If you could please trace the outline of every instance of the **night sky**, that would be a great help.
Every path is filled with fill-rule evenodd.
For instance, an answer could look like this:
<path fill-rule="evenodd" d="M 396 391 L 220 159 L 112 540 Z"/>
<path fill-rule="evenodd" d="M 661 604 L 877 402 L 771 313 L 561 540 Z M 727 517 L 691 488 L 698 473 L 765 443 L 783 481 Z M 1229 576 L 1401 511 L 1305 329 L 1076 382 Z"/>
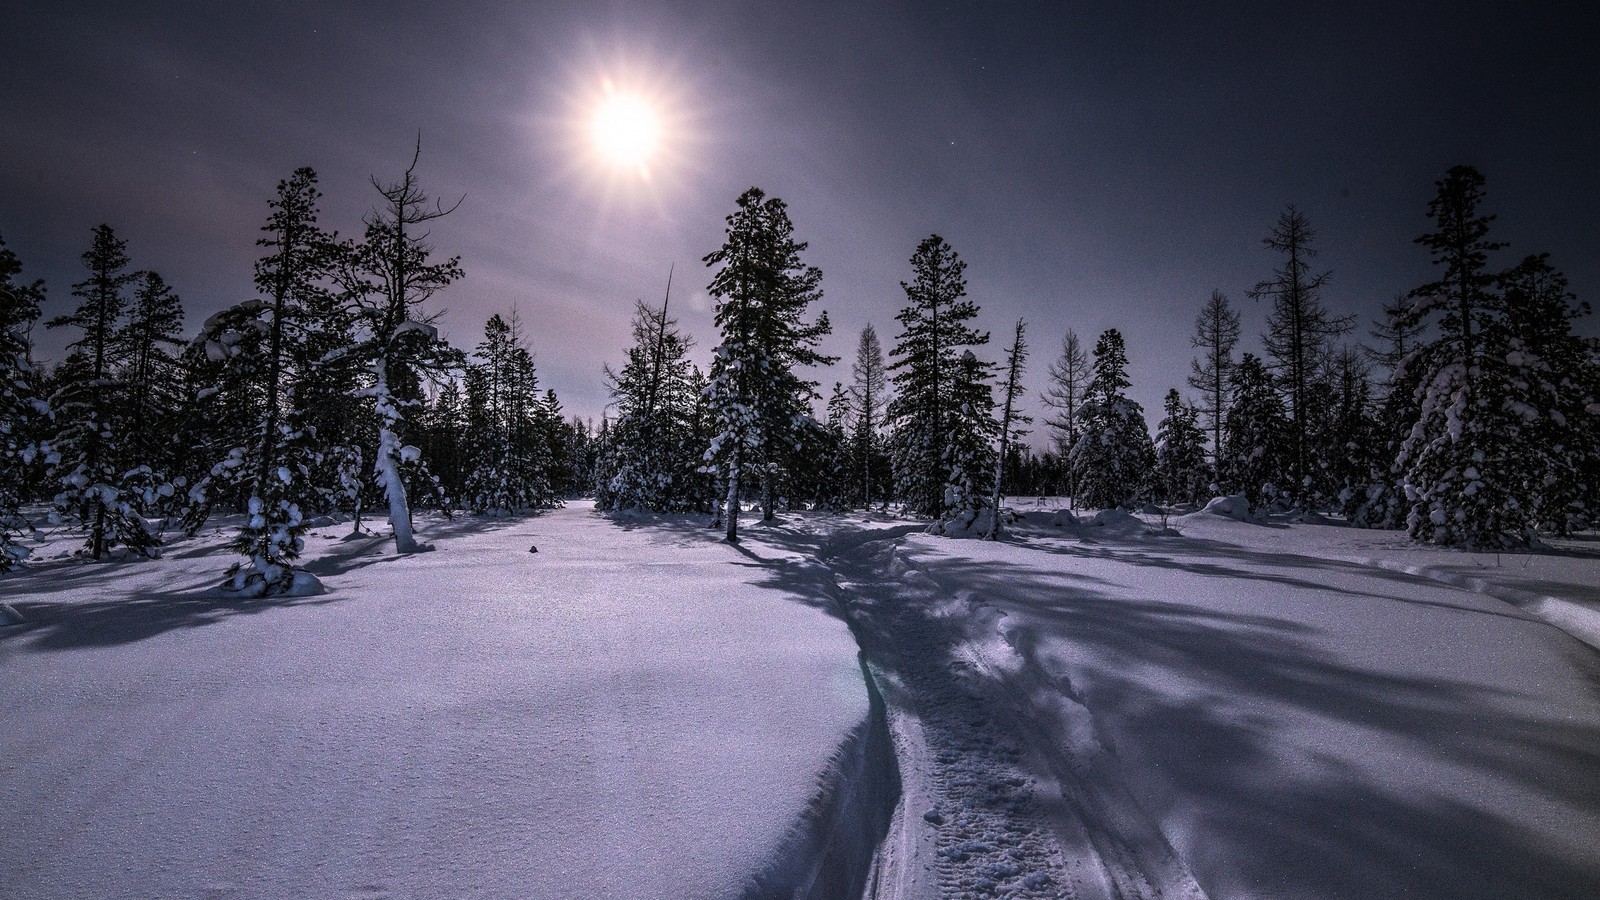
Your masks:
<path fill-rule="evenodd" d="M 184 298 L 191 332 L 209 313 L 250 296 L 254 243 L 278 181 L 303 164 L 320 172 L 324 224 L 354 236 L 376 197 L 366 179 L 398 176 L 421 132 L 423 187 L 460 210 L 433 227 L 436 248 L 462 257 L 468 277 L 439 296 L 445 334 L 459 346 L 475 346 L 490 313 L 520 311 L 546 387 L 555 388 L 570 413 L 598 416 L 606 400 L 600 363 L 622 360 L 634 298 L 658 301 L 675 262 L 674 306 L 703 364 L 716 340 L 701 257 L 721 244 L 723 219 L 746 186 L 786 199 L 809 262 L 820 266 L 839 367 L 814 377 L 845 380 L 860 328 L 870 320 L 890 347 L 910 256 L 920 238 L 937 231 L 961 254 L 996 360 L 1012 320 L 1029 319 L 1034 390 L 1068 326 L 1091 343 L 1108 326 L 1126 333 L 1135 393 L 1154 427 L 1162 395 L 1187 375 L 1193 320 L 1204 298 L 1221 288 L 1244 314 L 1247 349 L 1257 350 L 1266 307 L 1244 295 L 1280 261 L 1259 243 L 1289 202 L 1317 227 L 1329 309 L 1361 316 L 1360 338 L 1381 303 L 1431 277 L 1427 254 L 1410 240 L 1425 230 L 1433 183 L 1451 164 L 1470 163 L 1486 173 L 1495 236 L 1513 245 L 1500 262 L 1547 250 L 1581 298 L 1597 299 L 1600 226 L 1600 30 L 1571 4 L 873 3 L 8 3 L 0 76 L 0 235 L 50 290 L 46 316 L 69 312 L 93 225 L 111 223 L 139 267 L 159 270 Z M 652 99 L 667 127 L 648 176 L 598 165 L 585 130 L 605 80 Z M 42 357 L 57 355 L 65 336 L 35 332 Z"/>

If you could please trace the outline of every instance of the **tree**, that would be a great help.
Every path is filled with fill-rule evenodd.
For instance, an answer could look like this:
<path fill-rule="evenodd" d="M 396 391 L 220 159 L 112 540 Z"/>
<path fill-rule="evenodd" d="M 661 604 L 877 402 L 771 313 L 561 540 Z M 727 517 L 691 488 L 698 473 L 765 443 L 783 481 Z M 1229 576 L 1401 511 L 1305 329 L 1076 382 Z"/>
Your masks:
<path fill-rule="evenodd" d="M 1411 291 L 1412 305 L 1402 322 L 1409 325 L 1435 318 L 1437 338 L 1417 351 L 1421 400 L 1418 419 L 1404 443 L 1397 463 L 1406 497 L 1408 532 L 1417 540 L 1468 547 L 1500 547 L 1524 544 L 1530 538 L 1528 514 L 1519 495 L 1529 480 L 1528 462 L 1514 452 L 1525 436 L 1525 419 L 1506 406 L 1508 335 L 1496 310 L 1502 304 L 1495 291 L 1500 275 L 1489 268 L 1488 254 L 1505 246 L 1487 238 L 1492 217 L 1478 212 L 1484 195 L 1484 176 L 1469 166 L 1455 166 L 1436 184 L 1438 191 L 1427 210 L 1436 227 L 1414 241 L 1428 248 L 1435 264 L 1444 268 L 1441 277 Z"/>
<path fill-rule="evenodd" d="M 1081 412 L 1085 391 L 1091 377 L 1091 372 L 1086 354 L 1075 331 L 1069 328 L 1063 337 L 1060 355 L 1048 368 L 1049 385 L 1041 399 L 1052 412 L 1046 420 L 1059 456 L 1066 458 L 1079 437 Z M 1075 501 L 1076 491 L 1072 483 L 1071 467 L 1063 468 L 1067 478 L 1066 491 Z"/>
<path fill-rule="evenodd" d="M 909 304 L 896 316 L 902 327 L 889 365 L 897 393 L 885 415 L 893 427 L 891 452 L 894 463 L 896 492 L 913 514 L 942 519 L 951 509 L 946 488 L 951 482 L 952 439 L 968 440 L 973 437 L 963 431 L 955 384 L 967 350 L 988 342 L 989 335 L 966 324 L 977 315 L 977 305 L 966 299 L 965 264 L 945 240 L 936 234 L 922 240 L 912 257 L 913 281 L 901 283 Z"/>
<path fill-rule="evenodd" d="M 415 173 L 421 143 L 399 181 L 388 183 L 370 179 L 385 205 L 366 217 L 363 241 L 344 247 L 340 278 L 347 310 L 358 331 L 354 343 L 342 357 L 363 368 L 367 382 L 358 395 L 370 400 L 378 422 L 373 472 L 383 492 L 398 553 L 409 553 L 424 549 L 414 537 L 405 471 L 421 466 L 421 448 L 406 443 L 407 413 L 418 406 L 421 379 L 438 378 L 461 363 L 461 354 L 439 339 L 430 315 L 419 318 L 421 305 L 464 274 L 458 256 L 436 261 L 424 225 L 452 213 L 460 203 L 446 209 L 423 192 Z"/>
<path fill-rule="evenodd" d="M 330 378 L 330 367 L 306 356 L 306 345 L 315 345 L 324 325 L 320 314 L 330 308 L 330 286 L 338 251 L 334 236 L 320 227 L 315 171 L 302 167 L 280 182 L 257 245 L 267 251 L 255 264 L 253 282 L 259 295 L 207 320 L 198 339 L 210 355 L 252 385 L 258 396 L 248 434 L 239 434 L 203 489 L 220 480 L 241 497 L 249 516 L 229 546 L 244 559 L 230 567 L 228 588 L 255 597 L 283 594 L 294 589 L 297 576 L 292 564 L 303 546 L 304 506 L 320 496 L 312 472 L 322 460 L 314 426 L 307 422 L 302 396 L 316 391 L 315 385 Z"/>
<path fill-rule="evenodd" d="M 1154 465 L 1154 448 L 1140 405 L 1123 393 L 1130 385 L 1126 372 L 1128 363 L 1124 339 L 1117 329 L 1108 329 L 1098 339 L 1094 352 L 1093 377 L 1088 387 L 1083 408 L 1082 434 L 1073 448 L 1071 460 L 1075 482 L 1084 504 L 1093 508 L 1130 508 L 1146 494 Z"/>
<path fill-rule="evenodd" d="M 1023 393 L 1021 378 L 1025 371 L 1027 348 L 1025 340 L 1025 320 L 1019 319 L 1015 326 L 1013 342 L 1006 352 L 1006 386 L 999 431 L 1000 445 L 996 460 L 990 527 L 984 539 L 997 540 L 1001 530 L 1000 513 L 1006 458 L 1013 438 L 1025 435 L 1026 431 L 1015 426 L 1031 424 L 1032 418 L 1021 413 L 1017 405 Z"/>
<path fill-rule="evenodd" d="M 714 353 L 709 397 L 717 431 L 705 455 L 706 462 L 720 472 L 727 489 L 725 506 L 727 539 L 736 542 L 740 495 L 748 468 L 759 475 L 763 517 L 771 519 L 784 456 L 797 450 L 809 421 L 808 402 L 816 396 L 816 383 L 803 380 L 794 369 L 833 361 L 816 351 L 817 344 L 831 329 L 825 312 L 810 324 L 802 319 L 808 306 L 821 297 L 821 271 L 799 259 L 807 244 L 795 241 L 786 205 L 779 198 L 768 198 L 759 188 L 750 188 L 737 199 L 737 210 L 726 218 L 726 238 L 722 247 L 703 258 L 707 267 L 718 267 L 707 291 L 718 300 L 714 319 L 722 334 Z"/>
<path fill-rule="evenodd" d="M 883 471 L 881 442 L 879 428 L 889 400 L 888 376 L 883 352 L 874 327 L 870 323 L 863 328 L 858 345 L 856 359 L 852 367 L 853 382 L 850 392 L 852 407 L 853 426 L 850 438 L 853 467 L 861 479 L 861 504 L 870 507 L 874 497 L 875 472 Z"/>
<path fill-rule="evenodd" d="M 1219 480 L 1225 490 L 1243 492 L 1252 511 L 1284 494 L 1281 486 L 1289 467 L 1289 422 L 1280 397 L 1274 388 L 1270 375 L 1260 359 L 1247 352 L 1235 368 L 1232 377 L 1233 397 L 1226 416 L 1223 453 L 1219 463 Z"/>
<path fill-rule="evenodd" d="M 633 322 L 634 343 L 620 372 L 606 371 L 618 417 L 610 435 L 609 465 L 613 475 L 600 487 L 599 502 L 603 508 L 621 510 L 633 508 L 667 511 L 703 508 L 708 498 L 700 495 L 699 458 L 690 432 L 697 399 L 691 380 L 692 366 L 687 356 L 692 344 L 668 313 L 670 291 L 659 309 L 638 301 Z"/>
<path fill-rule="evenodd" d="M 29 335 L 45 296 L 43 281 L 22 281 L 22 264 L 0 237 L 0 574 L 10 571 L 30 553 L 20 539 L 34 530 L 21 511 L 27 474 L 39 451 L 32 432 L 48 410 L 34 388 Z"/>
<path fill-rule="evenodd" d="M 1264 341 L 1280 391 L 1285 398 L 1290 423 L 1289 468 L 1286 488 L 1292 501 L 1303 503 L 1309 498 L 1313 446 L 1310 437 L 1314 412 L 1311 400 L 1312 382 L 1332 338 L 1348 332 L 1353 326 L 1353 317 L 1332 317 L 1323 305 L 1320 294 L 1331 273 L 1312 274 L 1311 261 L 1319 252 L 1311 245 L 1316 233 L 1305 216 L 1290 204 L 1263 245 L 1286 258 L 1271 278 L 1258 283 L 1249 293 L 1252 299 L 1269 298 L 1273 304 Z"/>
<path fill-rule="evenodd" d="M 1500 278 L 1509 371 L 1504 404 L 1525 423 L 1512 455 L 1520 461 L 1527 480 L 1517 493 L 1534 525 L 1564 536 L 1596 522 L 1600 489 L 1600 376 L 1594 353 L 1594 344 L 1573 334 L 1572 323 L 1589 313 L 1589 305 L 1571 293 L 1566 277 L 1550 264 L 1546 253 L 1526 257 Z"/>
<path fill-rule="evenodd" d="M 1184 402 L 1176 389 L 1171 389 L 1165 397 L 1163 418 L 1158 427 L 1155 442 L 1156 482 L 1162 498 L 1169 503 L 1199 503 L 1208 497 L 1213 475 L 1205 459 L 1204 436 L 1198 425 L 1199 409 Z"/>
<path fill-rule="evenodd" d="M 181 368 L 174 349 L 182 345 L 183 309 L 179 299 L 158 273 L 142 272 L 126 323 L 117 334 L 124 366 L 121 376 L 126 399 L 127 432 L 125 440 L 126 467 L 141 467 L 153 477 L 146 480 L 155 490 L 140 507 L 143 514 L 170 511 L 168 500 L 174 496 L 174 485 L 170 483 L 177 461 L 171 439 L 180 402 L 177 392 Z M 160 486 L 167 484 L 164 494 Z"/>
<path fill-rule="evenodd" d="M 62 490 L 55 502 L 62 511 L 74 515 L 88 527 L 86 546 L 95 560 L 101 559 L 109 547 L 118 542 L 143 555 L 152 555 L 159 542 L 138 515 L 124 480 L 125 421 L 122 385 L 116 377 L 123 361 L 116 335 L 127 303 L 126 290 L 141 274 L 130 270 L 126 246 L 107 224 L 94 228 L 92 246 L 81 258 L 90 275 L 74 286 L 73 294 L 83 301 L 74 313 L 48 321 L 47 327 L 78 327 L 82 336 L 69 344 L 69 359 L 61 366 L 59 385 L 50 403 L 59 424 L 52 445 Z"/>
<path fill-rule="evenodd" d="M 1196 319 L 1196 330 L 1190 344 L 1201 351 L 1201 356 L 1191 361 L 1191 372 L 1186 382 L 1202 394 L 1199 412 L 1203 415 L 1211 437 L 1211 459 L 1214 467 L 1221 456 L 1224 422 L 1230 389 L 1230 377 L 1234 364 L 1232 354 L 1241 334 L 1239 315 L 1232 309 L 1226 296 L 1215 289 Z"/>

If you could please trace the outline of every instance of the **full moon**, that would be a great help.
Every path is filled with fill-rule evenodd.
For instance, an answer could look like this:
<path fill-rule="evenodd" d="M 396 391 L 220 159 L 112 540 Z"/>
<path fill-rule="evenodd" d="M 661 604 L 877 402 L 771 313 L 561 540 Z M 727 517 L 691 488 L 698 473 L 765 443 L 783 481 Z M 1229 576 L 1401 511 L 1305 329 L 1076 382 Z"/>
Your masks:
<path fill-rule="evenodd" d="M 595 113 L 592 122 L 592 135 L 596 148 L 605 159 L 619 167 L 643 169 L 656 148 L 660 137 L 660 124 L 654 109 L 639 97 L 630 94 L 613 93 L 606 96 Z"/>

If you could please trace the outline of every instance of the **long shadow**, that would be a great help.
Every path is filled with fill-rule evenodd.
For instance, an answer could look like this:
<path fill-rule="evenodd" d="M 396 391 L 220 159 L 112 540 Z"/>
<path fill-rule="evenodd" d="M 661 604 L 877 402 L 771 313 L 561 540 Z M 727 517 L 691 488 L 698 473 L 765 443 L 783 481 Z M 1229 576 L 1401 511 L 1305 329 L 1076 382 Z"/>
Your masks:
<path fill-rule="evenodd" d="M 1261 613 L 1215 611 L 1176 599 L 1133 599 L 1049 566 L 1000 570 L 995 563 L 932 553 L 906 555 L 933 581 L 932 596 L 992 598 L 1027 612 L 1028 624 L 1011 632 L 1018 654 L 1035 661 L 1063 642 L 1083 652 L 1076 664 L 1091 686 L 1086 705 L 1114 734 L 1198 816 L 1207 841 L 1193 848 L 1191 863 L 1214 896 L 1254 893 L 1296 897 L 1589 898 L 1600 896 L 1600 853 L 1574 854 L 1572 833 L 1600 837 L 1600 722 L 1566 720 L 1544 699 L 1499 685 L 1426 673 L 1413 676 L 1326 649 L 1318 627 Z M 827 547 L 813 535 L 768 533 L 761 539 L 786 557 L 764 558 L 756 541 L 738 547 L 741 564 L 762 571 L 755 584 L 827 609 L 842 577 L 866 599 L 844 615 L 874 664 L 905 677 L 963 665 L 953 652 L 965 636 L 905 599 L 909 582 L 860 564 L 857 550 L 873 541 L 894 541 L 916 527 L 840 535 Z M 1298 589 L 1341 590 L 1306 573 L 1318 570 L 1438 589 L 1432 580 L 1347 563 L 1197 541 L 1173 551 L 1218 554 L 1217 561 L 1173 559 L 1161 554 L 1037 545 L 1042 558 L 1087 556 L 1222 578 L 1251 578 Z M 1286 712 L 1291 721 L 1326 720 L 1373 740 L 1375 757 L 1355 756 L 1330 748 L 1291 752 L 1297 737 L 1273 731 Z M 1435 780 L 1454 768 L 1507 792 L 1515 810 L 1467 802 L 1468 790 L 1452 795 Z M 1399 590 L 1367 594 L 1374 598 L 1481 612 L 1485 610 L 1411 597 Z M 1589 657 L 1576 658 L 1590 697 L 1600 696 L 1600 671 Z M 1531 809 L 1564 810 L 1555 824 L 1530 829 Z M 895 651 L 907 630 L 921 630 L 915 660 Z M 1403 636 L 1390 636 L 1385 654 L 1409 655 Z M 1163 689 L 1173 681 L 1203 687 L 1203 695 Z"/>
<path fill-rule="evenodd" d="M 237 616 L 251 616 L 295 607 L 323 605 L 339 601 L 339 597 L 327 595 L 297 598 L 240 599 L 222 595 L 215 585 L 219 579 L 209 579 L 168 591 L 140 591 L 119 599 L 76 602 L 44 601 L 21 601 L 14 604 L 26 620 L 24 624 L 0 630 L 0 650 L 51 652 L 131 644 L 174 631 L 209 626 Z"/>

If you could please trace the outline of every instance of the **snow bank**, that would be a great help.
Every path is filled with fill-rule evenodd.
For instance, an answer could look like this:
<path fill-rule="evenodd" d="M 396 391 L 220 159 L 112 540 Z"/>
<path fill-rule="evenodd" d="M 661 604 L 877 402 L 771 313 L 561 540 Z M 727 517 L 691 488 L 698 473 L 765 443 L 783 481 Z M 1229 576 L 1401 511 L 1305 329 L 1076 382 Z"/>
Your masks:
<path fill-rule="evenodd" d="M 1189 515 L 1193 516 L 1208 515 L 1244 522 L 1253 522 L 1259 519 L 1250 512 L 1248 500 L 1244 494 L 1214 497 L 1200 510 Z"/>

